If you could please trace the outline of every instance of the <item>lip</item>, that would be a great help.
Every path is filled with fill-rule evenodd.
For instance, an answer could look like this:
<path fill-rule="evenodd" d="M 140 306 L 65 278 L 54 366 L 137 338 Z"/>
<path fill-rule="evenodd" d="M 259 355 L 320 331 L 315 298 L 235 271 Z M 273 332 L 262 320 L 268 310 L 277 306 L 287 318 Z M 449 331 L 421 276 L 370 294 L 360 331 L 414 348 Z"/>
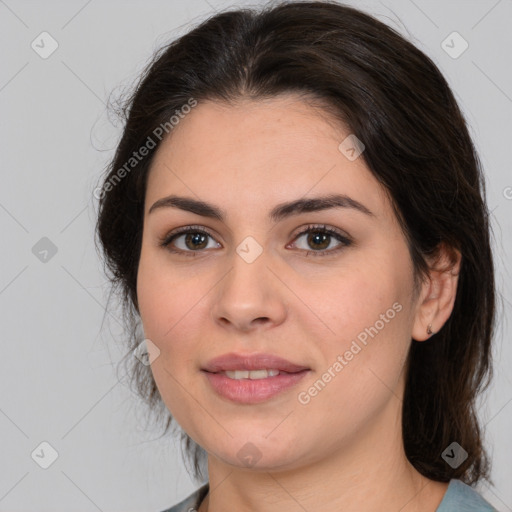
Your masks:
<path fill-rule="evenodd" d="M 202 370 L 213 389 L 221 396 L 231 401 L 241 404 L 255 404 L 267 401 L 282 392 L 294 386 L 309 373 L 309 369 L 293 373 L 284 373 L 276 376 L 253 380 L 249 379 L 232 379 L 221 373 L 212 373 Z"/>
<path fill-rule="evenodd" d="M 228 353 L 215 358 L 210 361 L 201 369 L 211 373 L 216 373 L 228 370 L 248 370 L 250 371 L 262 369 L 276 369 L 283 372 L 291 373 L 295 373 L 311 369 L 306 366 L 293 363 L 283 358 L 270 354 L 260 353 L 262 354 L 246 354 Z"/>
<path fill-rule="evenodd" d="M 201 369 L 212 387 L 217 394 L 231 401 L 242 404 L 256 404 L 269 400 L 280 393 L 294 386 L 309 373 L 310 368 L 289 361 L 283 358 L 270 354 L 245 354 L 229 353 L 212 359 Z M 276 369 L 283 372 L 276 376 L 259 379 L 231 379 L 221 372 L 232 370 L 246 370 L 251 371 L 260 369 Z"/>

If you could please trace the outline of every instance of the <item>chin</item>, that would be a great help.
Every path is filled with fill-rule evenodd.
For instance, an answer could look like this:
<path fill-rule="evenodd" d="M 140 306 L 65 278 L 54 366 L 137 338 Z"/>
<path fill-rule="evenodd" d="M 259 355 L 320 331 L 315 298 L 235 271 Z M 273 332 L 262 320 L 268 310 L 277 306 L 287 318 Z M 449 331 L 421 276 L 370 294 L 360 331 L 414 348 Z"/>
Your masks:
<path fill-rule="evenodd" d="M 297 463 L 297 458 L 300 454 L 297 452 L 298 440 L 286 436 L 286 432 L 282 431 L 282 436 L 277 437 L 275 436 L 271 439 L 265 437 L 273 429 L 268 429 L 263 432 L 252 435 L 245 432 L 242 436 L 225 437 L 225 446 L 219 447 L 218 442 L 212 449 L 208 449 L 208 452 L 225 463 L 240 469 L 244 468 L 254 471 L 266 471 L 283 469 L 292 469 Z"/>

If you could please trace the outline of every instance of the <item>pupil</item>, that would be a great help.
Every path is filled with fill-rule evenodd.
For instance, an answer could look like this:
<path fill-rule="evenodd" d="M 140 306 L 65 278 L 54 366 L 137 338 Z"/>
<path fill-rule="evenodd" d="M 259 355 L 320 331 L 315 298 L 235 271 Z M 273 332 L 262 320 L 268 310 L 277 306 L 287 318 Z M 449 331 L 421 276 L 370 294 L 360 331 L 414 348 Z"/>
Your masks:
<path fill-rule="evenodd" d="M 320 249 L 328 247 L 329 244 L 328 239 L 330 235 L 323 233 L 315 232 L 317 233 L 311 233 L 309 238 L 309 242 L 313 241 L 313 245 L 317 245 L 321 243 L 322 247 L 319 247 Z M 318 241 L 318 239 L 323 239 L 323 243 Z"/>
<path fill-rule="evenodd" d="M 187 234 L 186 237 L 186 244 L 189 249 L 191 248 L 194 249 L 201 248 L 203 247 L 198 247 L 197 243 L 201 244 L 201 238 L 204 246 L 204 242 L 206 238 L 206 235 L 199 233 L 195 233 L 193 234 Z M 192 245 L 190 246 L 187 244 L 191 241 L 192 241 Z"/>

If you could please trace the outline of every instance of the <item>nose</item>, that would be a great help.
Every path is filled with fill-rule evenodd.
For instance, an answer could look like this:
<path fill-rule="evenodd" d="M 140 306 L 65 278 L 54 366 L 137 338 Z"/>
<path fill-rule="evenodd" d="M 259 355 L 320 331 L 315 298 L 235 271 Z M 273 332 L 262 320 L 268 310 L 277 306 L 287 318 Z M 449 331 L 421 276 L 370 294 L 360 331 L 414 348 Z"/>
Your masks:
<path fill-rule="evenodd" d="M 231 260 L 231 267 L 215 288 L 216 292 L 213 298 L 212 314 L 213 320 L 224 328 L 246 332 L 263 327 L 268 328 L 281 324 L 284 320 L 286 315 L 286 305 L 285 300 L 286 288 L 276 276 L 277 272 L 273 269 L 271 259 L 264 250 L 254 261 L 247 260 L 235 251 Z"/>

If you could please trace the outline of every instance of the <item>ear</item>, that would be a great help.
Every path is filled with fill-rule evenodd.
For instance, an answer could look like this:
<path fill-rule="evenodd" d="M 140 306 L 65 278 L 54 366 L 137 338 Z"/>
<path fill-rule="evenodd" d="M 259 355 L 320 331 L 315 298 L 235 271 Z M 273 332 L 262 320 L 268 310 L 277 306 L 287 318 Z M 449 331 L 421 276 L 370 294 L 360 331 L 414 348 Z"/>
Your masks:
<path fill-rule="evenodd" d="M 440 244 L 434 256 L 428 259 L 430 269 L 428 278 L 423 284 L 418 298 L 411 337 L 417 341 L 425 341 L 440 330 L 451 315 L 456 296 L 458 280 L 461 262 L 461 253 L 455 248 Z M 432 334 L 428 334 L 427 329 L 431 323 Z"/>

